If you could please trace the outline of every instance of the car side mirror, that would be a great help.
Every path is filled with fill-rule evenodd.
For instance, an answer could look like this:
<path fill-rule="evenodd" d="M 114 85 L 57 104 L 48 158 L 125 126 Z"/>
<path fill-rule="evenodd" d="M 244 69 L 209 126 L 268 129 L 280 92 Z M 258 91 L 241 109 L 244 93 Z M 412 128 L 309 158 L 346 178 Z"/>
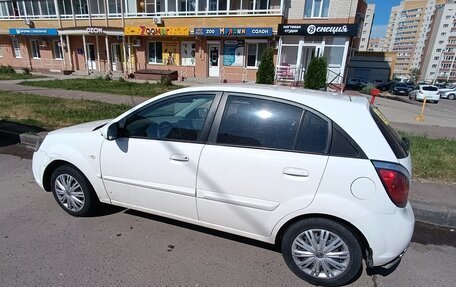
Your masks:
<path fill-rule="evenodd" d="M 117 139 L 118 137 L 119 124 L 116 122 L 111 124 L 110 124 L 105 131 L 105 133 L 103 133 L 103 135 L 107 140 L 111 141 Z"/>

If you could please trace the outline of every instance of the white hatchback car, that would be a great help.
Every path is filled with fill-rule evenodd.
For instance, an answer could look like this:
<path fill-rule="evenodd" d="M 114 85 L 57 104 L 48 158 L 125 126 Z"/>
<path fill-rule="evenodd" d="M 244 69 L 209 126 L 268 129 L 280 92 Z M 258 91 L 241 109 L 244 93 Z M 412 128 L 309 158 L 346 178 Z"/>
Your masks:
<path fill-rule="evenodd" d="M 229 86 L 231 85 L 186 88 L 170 92 L 147 101 L 114 119 L 83 124 L 54 131 L 47 136 L 33 155 L 33 171 L 36 182 L 45 190 L 52 192 L 58 204 L 72 216 L 85 216 L 92 212 L 99 201 L 155 214 L 279 245 L 286 263 L 295 274 L 313 284 L 331 286 L 343 284 L 353 280 L 361 268 L 363 257 L 369 267 L 378 266 L 390 267 L 398 262 L 410 243 L 414 227 L 414 216 L 408 198 L 411 170 L 411 161 L 406 142 L 389 126 L 385 117 L 364 98 L 301 89 L 255 85 Z"/>
<path fill-rule="evenodd" d="M 440 97 L 439 89 L 437 86 L 429 85 L 420 85 L 419 84 L 418 89 L 414 90 L 409 93 L 409 99 L 414 99 L 418 101 L 423 101 L 426 97 L 426 101 L 431 101 L 435 103 L 439 103 Z"/>

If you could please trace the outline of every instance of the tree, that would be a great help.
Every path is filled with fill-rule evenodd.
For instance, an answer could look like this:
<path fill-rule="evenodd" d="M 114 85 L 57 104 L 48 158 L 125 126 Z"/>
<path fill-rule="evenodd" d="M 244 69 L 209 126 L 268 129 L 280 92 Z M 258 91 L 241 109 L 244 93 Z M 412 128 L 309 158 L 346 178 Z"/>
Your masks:
<path fill-rule="evenodd" d="M 304 87 L 310 89 L 319 90 L 326 87 L 327 69 L 327 61 L 325 57 L 313 57 L 310 63 L 307 68 L 304 81 Z"/>
<path fill-rule="evenodd" d="M 416 68 L 412 68 L 411 70 L 410 68 L 409 75 L 410 81 L 414 83 L 415 85 L 418 81 L 420 76 L 420 69 Z"/>
<path fill-rule="evenodd" d="M 264 51 L 261 57 L 261 61 L 256 74 L 256 79 L 257 77 L 256 83 L 261 84 L 273 84 L 274 82 L 275 69 L 273 60 L 274 52 L 274 48 L 270 47 L 267 47 Z"/>

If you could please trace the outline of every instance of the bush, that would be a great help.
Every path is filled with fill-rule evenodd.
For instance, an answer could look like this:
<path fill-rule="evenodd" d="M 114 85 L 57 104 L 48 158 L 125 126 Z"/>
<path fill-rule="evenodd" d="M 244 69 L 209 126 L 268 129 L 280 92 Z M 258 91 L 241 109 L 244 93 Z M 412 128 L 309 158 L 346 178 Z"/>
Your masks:
<path fill-rule="evenodd" d="M 107 81 L 111 81 L 112 79 L 112 75 L 113 74 L 110 73 L 106 74 L 104 79 Z"/>
<path fill-rule="evenodd" d="M 307 68 L 304 81 L 304 87 L 310 89 L 319 90 L 326 87 L 327 67 L 327 61 L 325 57 L 313 57 L 310 63 Z"/>
<path fill-rule="evenodd" d="M 8 66 L 0 65 L 0 73 L 5 74 L 16 74 L 16 72 L 14 68 L 12 68 L 9 64 Z"/>
<path fill-rule="evenodd" d="M 23 74 L 28 76 L 31 75 L 31 71 L 30 68 L 26 68 L 28 67 L 21 69 L 23 70 Z"/>
<path fill-rule="evenodd" d="M 360 90 L 360 93 L 368 95 L 371 95 L 371 90 L 376 88 L 375 87 L 375 86 L 371 84 L 369 84 L 365 86 Z"/>
<path fill-rule="evenodd" d="M 256 74 L 256 83 L 261 84 L 273 84 L 274 82 L 275 70 L 273 59 L 274 53 L 274 48 L 270 47 L 267 47 L 264 51 L 261 57 L 261 61 Z"/>
<path fill-rule="evenodd" d="M 171 86 L 173 85 L 172 81 L 170 77 L 166 75 L 162 75 L 164 76 L 161 76 L 160 81 L 160 85 L 165 86 Z"/>

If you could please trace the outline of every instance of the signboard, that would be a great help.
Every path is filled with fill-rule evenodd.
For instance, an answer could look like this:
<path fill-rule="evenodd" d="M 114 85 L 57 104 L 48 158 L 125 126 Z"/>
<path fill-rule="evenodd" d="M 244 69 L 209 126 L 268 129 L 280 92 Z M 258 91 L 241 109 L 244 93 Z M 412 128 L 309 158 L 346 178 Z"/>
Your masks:
<path fill-rule="evenodd" d="M 188 36 L 189 34 L 189 28 L 187 27 L 149 27 L 145 26 L 141 25 L 143 26 L 126 26 L 124 29 L 124 33 L 125 35 L 148 36 Z"/>
<path fill-rule="evenodd" d="M 310 36 L 347 36 L 352 37 L 358 35 L 358 24 L 279 24 L 278 31 L 278 35 L 287 35 Z"/>
<path fill-rule="evenodd" d="M 9 30 L 9 34 L 12 35 L 58 35 L 58 33 L 57 29 L 52 28 L 48 29 L 44 28 L 43 29 L 39 28 L 10 28 Z"/>
<path fill-rule="evenodd" d="M 248 37 L 268 37 L 273 35 L 273 29 L 269 27 L 262 28 L 262 27 L 257 28 L 253 28 L 247 27 L 249 28 L 194 28 L 194 34 L 200 36 L 212 36 L 216 37 L 220 36 L 231 37 L 241 36 Z"/>
<path fill-rule="evenodd" d="M 243 66 L 244 50 L 244 41 L 235 41 L 229 40 L 231 41 L 224 41 L 223 52 L 223 65 L 226 66 Z"/>
<path fill-rule="evenodd" d="M 87 33 L 92 34 L 103 34 L 104 32 L 103 28 L 101 27 L 87 27 L 86 30 Z"/>
<path fill-rule="evenodd" d="M 166 65 L 178 65 L 179 63 L 179 42 L 175 41 L 168 41 L 162 43 L 163 47 L 162 48 L 162 54 L 163 64 Z"/>

